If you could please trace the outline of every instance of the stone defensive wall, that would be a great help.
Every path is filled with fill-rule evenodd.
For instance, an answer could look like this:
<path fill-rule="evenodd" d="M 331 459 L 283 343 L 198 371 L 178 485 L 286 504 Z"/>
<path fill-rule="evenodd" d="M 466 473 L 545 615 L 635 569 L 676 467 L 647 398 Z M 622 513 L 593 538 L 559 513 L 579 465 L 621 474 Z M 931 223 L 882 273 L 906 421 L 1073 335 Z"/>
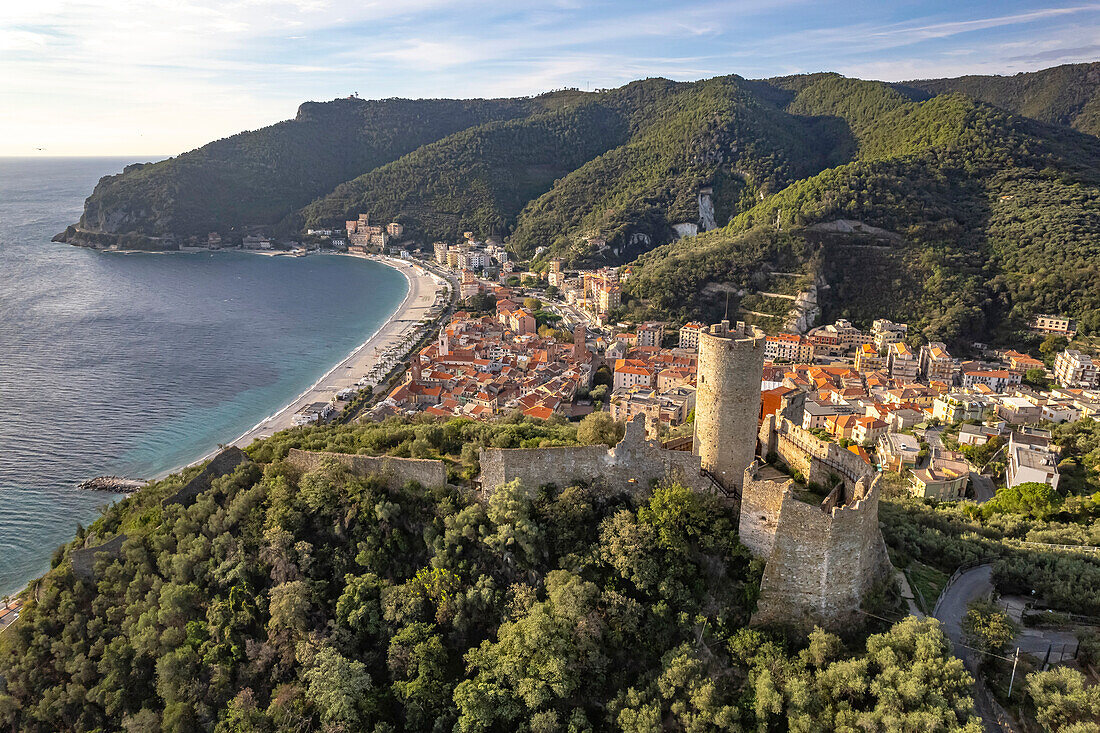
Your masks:
<path fill-rule="evenodd" d="M 602 446 L 564 447 L 529 449 L 482 449 L 480 453 L 480 483 L 483 491 L 490 492 L 502 484 L 517 479 L 525 486 L 531 488 L 552 484 L 563 487 L 579 481 L 613 490 L 636 492 L 647 491 L 654 482 L 676 481 L 696 491 L 713 491 L 714 487 L 710 480 L 701 474 L 699 457 L 681 450 L 665 450 L 655 441 L 646 441 L 644 419 L 639 418 L 628 423 L 623 439 L 612 449 Z"/>
<path fill-rule="evenodd" d="M 771 537 L 757 608 L 752 618 L 752 624 L 790 624 L 804 628 L 817 624 L 836 629 L 866 621 L 858 611 L 864 598 L 873 586 L 892 577 L 892 569 L 878 522 L 879 487 L 877 478 L 862 478 L 850 492 L 839 486 L 821 503 L 808 503 L 796 495 L 796 485 L 789 479 L 777 482 L 755 465 L 746 474 L 746 500 L 742 505 L 741 531 L 745 542 L 756 555 L 767 549 L 768 532 Z M 773 512 L 778 499 L 779 512 Z"/>
<path fill-rule="evenodd" d="M 767 415 L 759 430 L 760 452 L 763 457 L 774 451 L 782 461 L 805 477 L 806 481 L 824 486 L 829 485 L 831 475 L 839 476 L 850 491 L 860 479 L 873 477 L 874 472 L 857 454 L 842 448 L 839 444 L 822 440 L 785 418 L 778 418 L 774 415 Z"/>
<path fill-rule="evenodd" d="M 346 467 L 354 474 L 360 476 L 376 474 L 384 478 L 388 488 L 395 489 L 403 486 L 411 480 L 425 487 L 436 487 L 445 485 L 447 480 L 445 464 L 441 460 L 400 458 L 388 456 L 375 456 L 329 452 L 304 451 L 299 449 L 291 449 L 285 461 L 304 473 L 317 469 L 327 460 L 334 460 Z"/>

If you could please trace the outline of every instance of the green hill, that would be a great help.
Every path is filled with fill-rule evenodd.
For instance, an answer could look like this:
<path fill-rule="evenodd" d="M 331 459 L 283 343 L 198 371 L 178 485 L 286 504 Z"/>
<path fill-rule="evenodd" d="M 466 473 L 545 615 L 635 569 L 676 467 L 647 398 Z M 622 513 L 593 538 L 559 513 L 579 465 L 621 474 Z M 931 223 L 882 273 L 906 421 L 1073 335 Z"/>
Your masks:
<path fill-rule="evenodd" d="M 889 84 L 820 73 L 753 81 L 731 75 L 687 84 L 652 78 L 601 92 L 566 91 L 513 100 L 347 100 L 303 105 L 298 118 L 103 179 L 88 200 L 80 224 L 66 233 L 68 241 L 161 247 L 146 237 L 244 231 L 257 226 L 288 237 L 306 228 L 335 227 L 359 212 L 402 223 L 416 241 L 453 240 L 465 231 L 502 236 L 516 256 L 540 266 L 553 255 L 575 266 L 639 262 L 627 308 L 679 317 L 713 317 L 723 310 L 728 293 L 774 328 L 782 322 L 782 304 L 766 295 L 778 286 L 773 270 L 818 281 L 826 319 L 842 314 L 861 321 L 886 316 L 910 321 L 932 338 L 989 340 L 1006 334 L 1035 312 L 1052 311 L 1076 317 L 1085 331 L 1100 330 L 1097 197 L 1100 156 L 1089 122 L 1099 74 L 1096 64 L 1061 67 L 1033 74 Z"/>
<path fill-rule="evenodd" d="M 456 131 L 489 121 L 519 117 L 539 107 L 526 100 L 381 100 L 340 99 L 326 103 L 303 103 L 294 119 L 254 131 L 244 132 L 158 163 L 130 166 L 122 173 L 102 178 L 88 199 L 77 229 L 95 234 L 188 235 L 275 224 L 290 213 L 347 180 Z"/>
<path fill-rule="evenodd" d="M 1086 133 L 1100 136 L 1100 61 L 1091 63 L 1063 65 L 1035 72 L 1021 73 L 1011 76 L 970 75 L 957 78 L 921 80 L 906 82 L 899 86 L 932 94 L 958 92 L 1015 113 L 1045 122 L 1069 126 Z"/>
<path fill-rule="evenodd" d="M 253 461 L 216 480 L 189 505 L 161 503 L 199 470 L 171 476 L 106 509 L 104 516 L 56 555 L 55 566 L 28 594 L 20 619 L 0 636 L 0 727 L 31 733 L 56 731 L 357 731 L 836 730 L 857 723 L 862 730 L 979 731 L 969 690 L 971 680 L 937 622 L 910 618 L 837 637 L 817 629 L 806 638 L 746 627 L 759 587 L 761 566 L 736 539 L 736 505 L 673 485 L 631 496 L 584 485 L 540 488 L 507 484 L 482 503 L 460 477 L 475 468 L 477 446 L 526 447 L 575 444 L 583 433 L 573 426 L 528 421 L 490 424 L 459 420 L 291 430 L 249 448 Z M 331 461 L 304 474 L 282 459 L 290 447 L 437 457 L 448 460 L 455 485 L 429 490 L 414 484 L 389 489 L 379 476 L 356 476 Z M 93 545 L 125 532 L 117 557 L 99 556 L 89 576 L 75 573 L 71 556 L 86 542 Z M 888 603 L 878 603 L 869 612 L 894 614 Z M 913 534 L 922 541 L 938 540 L 938 533 Z"/>
<path fill-rule="evenodd" d="M 820 75 L 815 79 L 776 80 L 774 84 L 797 92 L 786 107 L 791 113 L 838 116 L 847 123 L 858 144 L 853 161 L 805 178 L 762 200 L 721 230 L 661 247 L 641 257 L 628 289 L 637 299 L 663 313 L 681 317 L 717 314 L 724 305 L 724 286 L 732 285 L 743 293 L 758 290 L 759 272 L 799 270 L 816 276 L 821 283 L 826 318 L 845 316 L 862 322 L 882 316 L 907 320 L 936 338 L 987 337 L 996 331 L 1019 326 L 1032 312 L 1050 311 L 1077 315 L 1085 329 L 1100 329 L 1100 141 L 1073 131 L 1018 118 L 955 93 L 917 102 L 884 84 Z M 834 223 L 857 221 L 882 231 L 850 232 Z"/>

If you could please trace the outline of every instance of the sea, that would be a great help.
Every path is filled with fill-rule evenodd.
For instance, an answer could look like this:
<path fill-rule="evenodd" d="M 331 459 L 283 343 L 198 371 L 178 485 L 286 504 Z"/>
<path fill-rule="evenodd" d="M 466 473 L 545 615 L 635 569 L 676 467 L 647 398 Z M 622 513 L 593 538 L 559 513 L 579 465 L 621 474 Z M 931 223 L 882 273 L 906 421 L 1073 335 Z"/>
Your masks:
<path fill-rule="evenodd" d="M 295 398 L 382 325 L 406 295 L 408 283 L 399 272 L 373 261 L 344 256 L 274 257 L 240 252 L 144 254 L 104 253 L 49 241 L 80 216 L 83 202 L 101 176 L 120 172 L 133 158 L 0 158 L 0 595 L 12 594 L 49 569 L 52 552 L 118 496 L 76 489 L 79 482 L 102 474 L 148 479 L 196 461 L 222 443 L 229 442 Z"/>

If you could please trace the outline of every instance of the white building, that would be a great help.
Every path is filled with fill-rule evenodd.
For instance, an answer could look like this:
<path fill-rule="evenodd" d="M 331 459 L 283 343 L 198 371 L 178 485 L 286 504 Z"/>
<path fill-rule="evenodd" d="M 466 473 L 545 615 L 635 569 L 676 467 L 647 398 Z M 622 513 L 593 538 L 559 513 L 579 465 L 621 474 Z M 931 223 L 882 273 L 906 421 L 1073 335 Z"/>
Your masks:
<path fill-rule="evenodd" d="M 1024 432 L 1012 432 L 1007 449 L 1006 485 L 1012 487 L 1028 482 L 1048 483 L 1052 488 L 1057 489 L 1059 478 L 1057 466 L 1057 455 L 1049 448 L 1049 432 L 1046 439 Z"/>
<path fill-rule="evenodd" d="M 679 348 L 696 350 L 698 347 L 699 332 L 706 326 L 700 322 L 696 321 L 692 321 L 681 327 L 679 331 Z"/>
<path fill-rule="evenodd" d="M 1056 356 L 1054 367 L 1055 378 L 1062 386 L 1070 388 L 1092 389 L 1100 386 L 1100 363 L 1089 356 L 1073 349 L 1067 349 Z"/>

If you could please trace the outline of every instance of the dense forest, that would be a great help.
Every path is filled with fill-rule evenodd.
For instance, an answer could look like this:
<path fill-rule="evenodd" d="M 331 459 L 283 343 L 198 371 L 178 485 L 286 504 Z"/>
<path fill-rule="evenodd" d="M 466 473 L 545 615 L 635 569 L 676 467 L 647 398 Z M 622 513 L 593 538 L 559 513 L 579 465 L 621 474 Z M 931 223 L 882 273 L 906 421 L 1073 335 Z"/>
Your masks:
<path fill-rule="evenodd" d="M 1069 64 L 1038 71 L 1005 76 L 973 75 L 954 78 L 919 80 L 901 83 L 898 87 L 907 91 L 917 90 L 933 94 L 959 92 L 1018 114 L 1046 122 L 1070 126 L 1085 133 L 1100 135 L 1100 62 L 1079 64 Z"/>
<path fill-rule="evenodd" d="M 490 424 L 455 420 L 293 430 L 250 447 L 252 460 L 215 482 L 190 505 L 160 503 L 199 469 L 172 476 L 107 509 L 103 517 L 55 555 L 54 569 L 32 586 L 20 621 L 0 637 L 0 726 L 16 730 L 425 731 L 892 730 L 977 731 L 966 672 L 937 624 L 874 608 L 894 618 L 839 637 L 816 629 L 807 637 L 747 628 L 762 568 L 737 541 L 735 506 L 675 485 L 660 486 L 639 495 L 612 494 L 585 486 L 540 487 L 502 486 L 483 503 L 465 487 L 480 445 L 533 446 L 615 441 L 617 432 L 601 420 L 573 425 L 522 420 Z M 353 476 L 333 461 L 302 475 L 282 459 L 291 447 L 444 457 L 456 484 L 443 488 L 387 487 L 376 477 Z M 74 549 L 120 533 L 127 537 L 117 558 L 99 556 L 92 581 L 75 575 L 69 559 Z"/>
<path fill-rule="evenodd" d="M 337 227 L 359 213 L 404 224 L 408 236 L 424 244 L 458 238 L 464 231 L 501 236 L 516 255 L 539 268 L 555 255 L 571 266 L 638 263 L 638 275 L 628 289 L 628 306 L 641 315 L 707 319 L 721 312 L 728 294 L 751 305 L 768 271 L 786 271 L 818 280 L 824 316 L 867 321 L 881 316 L 909 322 L 931 339 L 1005 341 L 1037 311 L 1075 316 L 1086 334 L 1100 327 L 1100 139 L 1089 133 L 1100 73 L 1094 63 L 1020 75 L 890 84 L 821 73 L 752 81 L 731 75 L 687 84 L 654 78 L 599 92 L 562 91 L 531 98 L 496 100 L 343 100 L 302 106 L 297 119 L 223 140 L 160 163 L 136 167 L 102 180 L 87 202 L 79 233 L 71 227 L 66 238 L 87 243 L 159 247 L 144 237 L 264 228 L 290 237 L 305 228 Z"/>

